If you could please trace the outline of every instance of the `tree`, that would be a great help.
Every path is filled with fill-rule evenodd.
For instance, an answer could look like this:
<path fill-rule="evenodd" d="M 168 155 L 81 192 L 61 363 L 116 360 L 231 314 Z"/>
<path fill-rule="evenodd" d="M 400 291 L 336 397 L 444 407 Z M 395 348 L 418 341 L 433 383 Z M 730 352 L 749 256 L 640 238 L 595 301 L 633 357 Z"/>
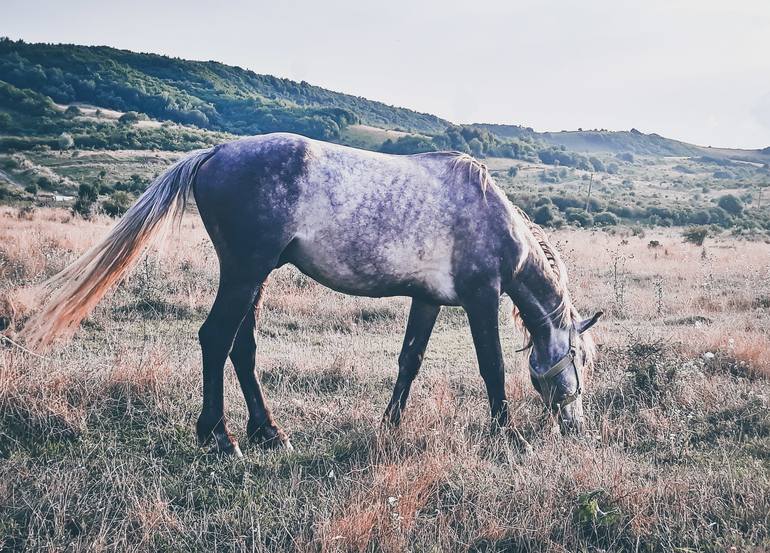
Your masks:
<path fill-rule="evenodd" d="M 706 237 L 708 234 L 708 227 L 704 226 L 700 226 L 696 227 L 691 227 L 683 232 L 683 236 L 685 241 L 693 244 L 697 246 L 702 246 Z"/>
<path fill-rule="evenodd" d="M 52 190 L 54 185 L 54 183 L 48 178 L 44 176 L 42 176 L 37 179 L 36 183 L 39 188 L 41 188 L 45 190 Z"/>
<path fill-rule="evenodd" d="M 84 183 L 79 186 L 78 193 L 78 198 L 73 206 L 73 212 L 82 216 L 83 218 L 88 219 L 93 215 L 93 206 L 98 198 L 98 187 Z"/>
<path fill-rule="evenodd" d="M 565 213 L 568 221 L 579 224 L 580 226 L 585 228 L 593 226 L 593 217 L 583 209 L 577 208 L 568 208 Z"/>
<path fill-rule="evenodd" d="M 8 113 L 4 112 L 0 112 L 0 130 L 9 130 L 11 127 L 13 122 L 11 117 Z"/>
<path fill-rule="evenodd" d="M 613 213 L 605 211 L 594 215 L 593 220 L 594 224 L 600 226 L 614 226 L 618 224 L 618 219 Z"/>
<path fill-rule="evenodd" d="M 547 225 L 552 222 L 556 218 L 552 210 L 552 205 L 547 205 L 542 205 L 536 209 L 533 215 L 533 220 L 536 224 L 541 225 Z"/>
<path fill-rule="evenodd" d="M 475 137 L 468 141 L 468 145 L 470 149 L 473 156 L 478 157 L 483 157 L 483 146 L 482 141 Z"/>
<path fill-rule="evenodd" d="M 66 150 L 71 149 L 74 145 L 74 140 L 71 134 L 64 132 L 58 137 L 58 146 L 60 150 Z"/>
<path fill-rule="evenodd" d="M 743 202 L 739 198 L 732 194 L 727 194 L 720 197 L 718 201 L 718 206 L 725 210 L 727 212 L 731 214 L 736 216 L 741 214 L 743 210 Z"/>
<path fill-rule="evenodd" d="M 589 157 L 589 162 L 592 166 L 594 171 L 599 172 L 605 172 L 606 170 L 605 164 L 598 158 L 594 156 Z"/>
<path fill-rule="evenodd" d="M 120 116 L 118 120 L 120 124 L 127 125 L 131 125 L 138 122 L 140 118 L 138 113 L 134 111 L 129 111 Z"/>
<path fill-rule="evenodd" d="M 82 111 L 78 107 L 74 105 L 69 105 L 71 106 L 68 106 L 64 113 L 65 117 L 70 118 L 71 118 L 82 115 Z"/>
<path fill-rule="evenodd" d="M 121 191 L 116 191 L 103 203 L 102 208 L 106 214 L 112 217 L 118 217 L 124 214 L 130 207 L 133 202 L 132 197 L 127 192 Z"/>

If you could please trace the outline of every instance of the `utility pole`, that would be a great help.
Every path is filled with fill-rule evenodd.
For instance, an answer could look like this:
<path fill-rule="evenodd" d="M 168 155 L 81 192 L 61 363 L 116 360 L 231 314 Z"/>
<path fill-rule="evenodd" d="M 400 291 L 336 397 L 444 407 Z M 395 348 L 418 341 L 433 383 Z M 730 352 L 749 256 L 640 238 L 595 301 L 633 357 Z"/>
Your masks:
<path fill-rule="evenodd" d="M 592 187 L 592 183 L 594 174 L 592 171 L 589 183 L 588 192 L 585 206 L 585 210 L 586 212 L 590 212 L 590 199 Z"/>

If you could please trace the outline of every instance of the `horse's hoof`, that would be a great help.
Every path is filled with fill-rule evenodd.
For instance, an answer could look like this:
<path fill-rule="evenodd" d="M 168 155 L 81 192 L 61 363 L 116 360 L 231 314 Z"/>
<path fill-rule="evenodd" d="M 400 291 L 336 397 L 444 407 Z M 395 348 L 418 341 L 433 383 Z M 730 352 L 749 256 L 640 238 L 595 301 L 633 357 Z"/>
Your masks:
<path fill-rule="evenodd" d="M 232 454 L 237 458 L 243 458 L 243 454 L 237 442 L 235 442 L 232 449 L 231 454 Z"/>
<path fill-rule="evenodd" d="M 243 454 L 240 448 L 238 443 L 234 441 L 223 446 L 215 445 L 210 448 L 207 453 L 210 454 L 217 454 L 221 455 L 232 456 L 236 458 L 243 458 Z"/>
<path fill-rule="evenodd" d="M 284 449 L 288 451 L 293 451 L 294 449 L 285 432 L 276 426 L 265 426 L 248 432 L 250 441 L 255 444 L 265 449 Z"/>

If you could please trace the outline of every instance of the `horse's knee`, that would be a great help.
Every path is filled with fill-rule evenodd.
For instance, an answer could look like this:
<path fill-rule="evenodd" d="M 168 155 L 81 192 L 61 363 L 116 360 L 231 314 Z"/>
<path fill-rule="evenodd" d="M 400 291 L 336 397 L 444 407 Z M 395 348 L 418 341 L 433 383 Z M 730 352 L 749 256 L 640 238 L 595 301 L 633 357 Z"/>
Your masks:
<path fill-rule="evenodd" d="M 399 357 L 398 364 L 399 362 L 399 376 L 403 375 L 405 377 L 414 379 L 419 371 L 422 360 L 422 354 L 413 352 L 403 352 Z"/>

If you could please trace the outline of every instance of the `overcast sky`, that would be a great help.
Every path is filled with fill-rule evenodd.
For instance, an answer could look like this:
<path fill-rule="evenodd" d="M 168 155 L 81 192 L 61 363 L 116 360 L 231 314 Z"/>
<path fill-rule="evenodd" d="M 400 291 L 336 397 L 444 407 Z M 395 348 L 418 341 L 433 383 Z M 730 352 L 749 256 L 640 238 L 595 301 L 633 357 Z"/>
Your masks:
<path fill-rule="evenodd" d="M 345 1 L 189 1 L 135 0 L 128 2 L 2 0 L 0 34 L 29 41 L 96 44 L 202 60 L 212 59 L 252 69 L 435 114 L 457 122 L 520 123 L 542 131 L 581 128 L 638 129 L 705 145 L 754 148 L 770 146 L 770 0 L 630 0 L 432 1 L 409 0 Z"/>

